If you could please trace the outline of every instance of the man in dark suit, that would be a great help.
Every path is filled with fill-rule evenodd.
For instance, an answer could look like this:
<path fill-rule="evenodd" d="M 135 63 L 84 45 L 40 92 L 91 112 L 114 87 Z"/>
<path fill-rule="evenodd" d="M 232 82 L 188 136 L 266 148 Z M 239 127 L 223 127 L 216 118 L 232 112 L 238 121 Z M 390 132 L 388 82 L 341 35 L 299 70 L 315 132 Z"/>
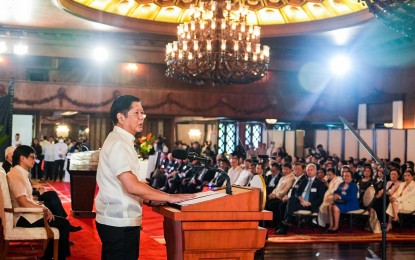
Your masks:
<path fill-rule="evenodd" d="M 304 179 L 299 185 L 296 191 L 295 196 L 296 199 L 289 200 L 286 211 L 286 216 L 281 227 L 277 232 L 279 234 L 286 234 L 288 230 L 288 225 L 292 223 L 293 215 L 295 211 L 302 210 L 308 210 L 314 212 L 318 212 L 320 206 L 323 200 L 326 187 L 323 182 L 316 177 L 317 173 L 317 166 L 311 163 L 307 165 L 306 169 L 307 175 L 307 179 Z"/>
<path fill-rule="evenodd" d="M 305 164 L 298 162 L 295 165 L 294 169 L 295 179 L 293 184 L 287 195 L 283 197 L 282 202 L 280 204 L 278 209 L 279 211 L 274 220 L 275 224 L 276 224 L 275 229 L 275 234 L 278 234 L 278 231 L 281 226 L 283 218 L 284 220 L 285 218 L 287 205 L 290 200 L 297 200 L 297 198 L 295 195 L 300 183 L 305 179 L 307 179 L 307 177 L 305 173 Z"/>
<path fill-rule="evenodd" d="M 271 168 L 270 170 L 271 174 L 265 177 L 265 181 L 267 189 L 267 195 L 268 195 L 278 186 L 279 180 L 280 180 L 282 176 L 281 171 L 281 167 L 278 163 L 274 162 L 273 164 L 272 162 Z"/>

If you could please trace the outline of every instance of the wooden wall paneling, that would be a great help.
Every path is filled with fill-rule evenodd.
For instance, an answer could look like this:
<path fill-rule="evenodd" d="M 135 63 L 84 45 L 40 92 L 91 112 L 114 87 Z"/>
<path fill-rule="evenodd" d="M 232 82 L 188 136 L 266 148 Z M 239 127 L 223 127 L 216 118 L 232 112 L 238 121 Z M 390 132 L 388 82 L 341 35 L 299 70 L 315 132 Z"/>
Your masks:
<path fill-rule="evenodd" d="M 406 160 L 415 162 L 415 129 L 409 129 L 407 130 L 406 147 Z"/>
<path fill-rule="evenodd" d="M 390 159 L 393 160 L 393 158 L 397 157 L 401 159 L 401 160 L 403 164 L 406 160 L 405 151 L 406 150 L 406 146 L 413 146 L 414 142 L 410 143 L 411 142 L 406 142 L 406 130 L 392 129 L 390 131 Z M 407 144 L 411 144 L 413 145 L 409 145 Z"/>
<path fill-rule="evenodd" d="M 349 130 L 345 130 L 344 135 L 344 140 L 345 138 L 344 145 L 344 159 L 350 158 L 348 157 L 358 158 L 359 143 Z"/>
<path fill-rule="evenodd" d="M 335 155 L 339 157 L 341 157 L 342 153 L 342 149 L 343 143 L 342 144 L 344 130 L 329 130 L 328 133 L 328 140 L 329 138 L 328 144 L 326 149 L 327 149 L 328 154 L 333 156 Z"/>
<path fill-rule="evenodd" d="M 88 142 L 92 150 L 95 150 L 101 148 L 106 138 L 111 131 L 112 131 L 113 127 L 111 122 L 107 115 L 90 115 L 89 120 L 89 130 L 90 128 Z"/>
<path fill-rule="evenodd" d="M 294 155 L 296 151 L 296 132 L 293 130 L 288 130 L 290 131 L 285 131 L 285 146 L 286 152 L 290 155 Z"/>
<path fill-rule="evenodd" d="M 323 145 L 324 149 L 327 150 L 328 144 L 328 131 L 326 130 L 316 130 L 315 137 L 315 146 L 319 145 L 319 144 Z"/>
<path fill-rule="evenodd" d="M 379 158 L 389 158 L 389 129 L 376 129 L 375 132 L 375 147 L 374 151 Z M 366 157 L 366 158 L 370 159 L 367 157 Z"/>
<path fill-rule="evenodd" d="M 374 131 L 372 130 L 359 130 L 359 134 L 366 143 L 367 143 L 369 147 L 373 150 L 373 143 Z M 359 144 L 359 149 L 358 158 L 365 158 L 370 159 L 371 157 L 364 147 L 363 146 Z"/>
<path fill-rule="evenodd" d="M 304 156 L 304 143 L 305 131 L 303 130 L 298 130 L 294 131 L 296 132 L 296 153 L 295 155 L 301 158 L 305 157 Z"/>
<path fill-rule="evenodd" d="M 91 117 L 90 121 L 89 122 L 89 127 L 90 131 L 89 132 L 89 137 L 90 135 L 89 141 L 91 148 L 94 149 L 96 148 L 97 138 L 99 135 L 98 130 L 97 132 L 97 127 L 96 123 L 97 119 L 95 117 Z M 74 138 L 76 138 L 75 135 Z"/>

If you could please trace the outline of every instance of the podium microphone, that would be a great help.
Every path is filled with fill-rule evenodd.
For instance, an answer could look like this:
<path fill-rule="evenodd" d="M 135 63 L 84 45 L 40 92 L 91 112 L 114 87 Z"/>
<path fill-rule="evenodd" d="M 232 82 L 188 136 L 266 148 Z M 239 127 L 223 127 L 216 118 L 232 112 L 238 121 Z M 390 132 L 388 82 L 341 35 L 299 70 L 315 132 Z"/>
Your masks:
<path fill-rule="evenodd" d="M 173 158 L 184 160 L 184 159 L 188 159 L 192 161 L 194 160 L 198 160 L 208 162 L 212 159 L 210 158 L 209 158 L 201 156 L 194 152 L 187 153 L 184 149 L 177 148 L 172 151 L 172 154 Z M 213 170 L 224 176 L 226 181 L 226 192 L 228 195 L 232 195 L 231 183 L 230 178 L 227 173 L 219 169 L 212 169 Z M 208 166 L 204 166 L 209 169 L 210 169 Z"/>

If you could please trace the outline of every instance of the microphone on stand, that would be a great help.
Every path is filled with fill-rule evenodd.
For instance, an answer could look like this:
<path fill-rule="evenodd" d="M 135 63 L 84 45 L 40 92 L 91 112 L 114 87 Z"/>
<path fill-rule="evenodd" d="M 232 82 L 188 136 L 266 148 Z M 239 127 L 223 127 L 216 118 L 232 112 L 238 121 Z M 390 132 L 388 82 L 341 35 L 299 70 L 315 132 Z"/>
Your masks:
<path fill-rule="evenodd" d="M 217 172 L 222 175 L 223 175 L 226 181 L 226 192 L 228 195 L 232 195 L 231 183 L 230 178 L 225 172 L 219 169 L 215 168 L 211 168 L 210 169 L 209 164 L 212 159 L 207 157 L 202 156 L 194 152 L 187 153 L 187 150 L 177 148 L 172 151 L 172 155 L 174 158 L 183 160 L 188 159 L 191 161 L 196 160 L 202 161 L 204 162 L 204 166 L 202 166 Z"/>

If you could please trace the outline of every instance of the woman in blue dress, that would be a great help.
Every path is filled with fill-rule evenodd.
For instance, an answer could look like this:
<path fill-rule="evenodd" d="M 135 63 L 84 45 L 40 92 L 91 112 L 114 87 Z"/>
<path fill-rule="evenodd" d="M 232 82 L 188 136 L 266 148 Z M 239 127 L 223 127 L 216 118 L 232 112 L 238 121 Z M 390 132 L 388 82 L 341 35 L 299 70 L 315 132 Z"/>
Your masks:
<path fill-rule="evenodd" d="M 327 231 L 329 233 L 337 233 L 339 228 L 339 224 L 340 214 L 350 211 L 359 209 L 359 205 L 357 196 L 358 190 L 357 186 L 355 182 L 353 182 L 352 173 L 349 171 L 343 173 L 343 182 L 339 185 L 337 190 L 334 193 L 333 200 L 334 198 L 334 203 L 329 206 L 329 220 L 330 226 Z"/>

